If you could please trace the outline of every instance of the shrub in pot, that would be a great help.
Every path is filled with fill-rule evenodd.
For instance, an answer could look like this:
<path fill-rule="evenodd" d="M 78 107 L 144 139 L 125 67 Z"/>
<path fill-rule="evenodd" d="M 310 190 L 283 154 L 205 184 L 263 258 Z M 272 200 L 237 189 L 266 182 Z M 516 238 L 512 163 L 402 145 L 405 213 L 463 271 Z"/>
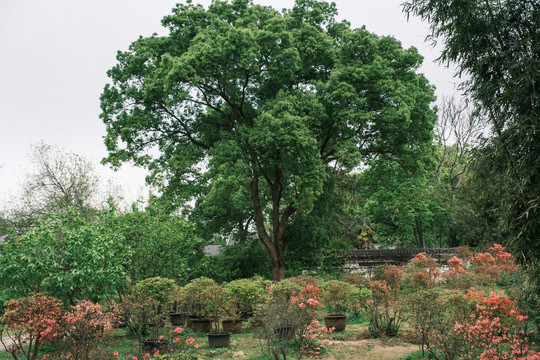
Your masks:
<path fill-rule="evenodd" d="M 217 284 L 214 280 L 206 277 L 201 277 L 191 281 L 180 290 L 178 296 L 178 300 L 185 312 L 190 315 L 195 316 L 198 318 L 203 319 L 207 317 L 204 294 L 207 289 Z"/>
<path fill-rule="evenodd" d="M 277 283 L 273 283 L 267 287 L 264 298 L 265 302 L 257 307 L 253 323 L 259 324 L 255 330 L 258 334 L 258 336 L 266 341 L 266 348 L 272 355 L 282 354 L 286 353 L 293 339 L 305 335 L 315 315 L 316 309 L 320 304 L 314 294 L 315 287 L 312 285 L 303 287 L 296 283 L 288 280 L 284 280 Z"/>
<path fill-rule="evenodd" d="M 180 298 L 182 288 L 181 286 L 177 286 L 174 293 L 173 297 L 173 301 L 170 308 L 169 318 L 172 325 L 177 326 L 184 325 L 186 321 L 187 315 L 185 310 L 182 305 Z"/>
<path fill-rule="evenodd" d="M 166 310 L 173 301 L 173 297 L 176 286 L 173 280 L 159 277 L 146 279 L 136 284 L 132 289 L 132 294 L 123 301 L 121 307 L 127 319 L 127 325 L 136 334 L 139 341 L 139 350 L 142 354 L 144 348 L 149 349 L 162 349 L 166 350 L 168 348 L 166 339 L 160 339 L 159 334 L 159 329 L 165 325 Z"/>
<path fill-rule="evenodd" d="M 253 314 L 253 312 L 257 305 L 262 303 L 265 289 L 265 283 L 263 279 L 259 277 L 253 277 L 255 278 L 234 280 L 228 283 L 224 284 L 224 286 L 229 292 L 231 297 L 232 307 L 229 315 L 234 318 L 238 316 L 247 317 Z"/>
<path fill-rule="evenodd" d="M 208 332 L 209 347 L 213 348 L 220 347 L 226 347 L 230 345 L 230 332 L 223 332 L 220 326 L 221 320 L 229 311 L 231 299 L 229 291 L 225 288 L 217 284 L 214 284 L 201 293 L 200 296 L 204 304 L 206 313 L 212 322 L 212 331 Z"/>
<path fill-rule="evenodd" d="M 324 305 L 328 312 L 325 318 L 325 323 L 328 328 L 334 327 L 336 331 L 344 331 L 346 327 L 347 314 L 351 311 L 363 306 L 371 293 L 370 291 L 364 288 L 359 288 L 349 283 L 338 280 L 332 280 L 323 284 L 323 289 L 322 296 L 324 301 Z"/>

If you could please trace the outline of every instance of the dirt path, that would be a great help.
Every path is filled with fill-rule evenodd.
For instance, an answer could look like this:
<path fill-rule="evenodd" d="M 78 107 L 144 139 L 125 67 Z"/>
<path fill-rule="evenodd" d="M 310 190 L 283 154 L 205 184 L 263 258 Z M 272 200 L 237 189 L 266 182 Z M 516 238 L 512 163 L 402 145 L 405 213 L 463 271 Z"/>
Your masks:
<path fill-rule="evenodd" d="M 381 340 L 365 339 L 366 340 L 344 341 L 331 341 L 328 353 L 325 355 L 325 359 L 334 360 L 350 360 L 354 359 L 361 360 L 393 360 L 400 359 L 413 352 L 414 351 L 418 350 L 418 346 L 410 344 L 384 344 Z"/>
<path fill-rule="evenodd" d="M 0 343 L 0 351 L 6 351 L 6 347 L 9 348 L 11 348 L 13 345 L 14 344 L 10 337 L 3 337 L 2 339 L 2 343 Z"/>
<path fill-rule="evenodd" d="M 341 334 L 334 334 L 334 340 L 330 341 L 327 353 L 325 354 L 324 358 L 330 360 L 398 360 L 417 350 L 418 346 L 413 344 L 407 343 L 398 338 L 388 338 L 385 340 L 368 338 L 368 330 L 366 325 L 351 324 L 347 326 L 346 332 Z"/>

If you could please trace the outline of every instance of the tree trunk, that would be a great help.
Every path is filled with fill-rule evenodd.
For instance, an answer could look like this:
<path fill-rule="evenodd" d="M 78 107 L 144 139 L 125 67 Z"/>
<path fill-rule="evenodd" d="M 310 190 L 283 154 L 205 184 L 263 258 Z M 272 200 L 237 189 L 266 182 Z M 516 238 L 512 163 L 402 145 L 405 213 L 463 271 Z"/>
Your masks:
<path fill-rule="evenodd" d="M 417 241 L 418 239 L 418 243 L 421 248 L 425 248 L 425 240 L 424 236 L 423 227 L 422 221 L 421 221 L 417 219 L 415 221 L 416 225 L 415 232 L 418 236 Z"/>
<path fill-rule="evenodd" d="M 255 174 L 249 188 L 251 197 L 254 207 L 254 215 L 257 232 L 259 238 L 267 250 L 269 255 L 272 267 L 272 280 L 279 281 L 285 279 L 285 257 L 284 253 L 285 247 L 284 237 L 286 225 L 289 218 L 296 210 L 291 204 L 280 214 L 281 186 L 277 183 L 270 184 L 272 192 L 272 236 L 271 238 L 264 226 L 264 218 L 258 188 L 259 176 Z"/>

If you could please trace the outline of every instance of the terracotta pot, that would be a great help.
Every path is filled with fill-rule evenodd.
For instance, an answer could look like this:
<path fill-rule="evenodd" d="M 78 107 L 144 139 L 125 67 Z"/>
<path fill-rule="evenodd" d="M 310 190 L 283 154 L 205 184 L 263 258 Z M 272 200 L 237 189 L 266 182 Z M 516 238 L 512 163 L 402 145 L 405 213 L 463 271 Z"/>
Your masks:
<path fill-rule="evenodd" d="M 233 333 L 234 334 L 238 334 L 242 332 L 242 328 L 243 324 L 242 320 L 224 320 L 222 321 L 223 329 L 224 331 Z"/>
<path fill-rule="evenodd" d="M 345 330 L 347 322 L 347 315 L 345 314 L 328 314 L 325 318 L 325 324 L 328 329 L 335 327 L 334 332 L 341 332 Z"/>
<path fill-rule="evenodd" d="M 221 332 L 217 333 L 209 332 L 207 333 L 208 339 L 208 344 L 210 348 L 214 348 L 227 347 L 230 345 L 230 337 L 231 333 L 229 332 Z"/>

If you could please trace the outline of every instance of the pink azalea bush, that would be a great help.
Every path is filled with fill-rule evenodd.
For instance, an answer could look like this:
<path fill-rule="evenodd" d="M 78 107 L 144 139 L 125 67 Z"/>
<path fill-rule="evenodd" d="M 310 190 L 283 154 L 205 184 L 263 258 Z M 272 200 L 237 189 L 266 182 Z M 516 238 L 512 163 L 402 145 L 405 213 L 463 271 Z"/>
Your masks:
<path fill-rule="evenodd" d="M 62 319 L 66 314 L 59 299 L 37 293 L 26 297 L 8 302 L 5 312 L 1 319 L 1 324 L 7 331 L 6 335 L 0 330 L 0 339 L 7 335 L 13 345 L 8 345 L 2 340 L 2 344 L 5 350 L 9 352 L 15 360 L 22 359 L 34 360 L 38 358 L 39 350 L 44 344 L 57 341 L 62 337 L 63 333 Z"/>
<path fill-rule="evenodd" d="M 508 360 L 512 359 L 521 360 L 540 360 L 540 353 L 529 348 L 528 337 L 532 332 L 527 333 L 526 316 L 521 315 L 514 302 L 505 295 L 492 292 L 485 298 L 480 291 L 476 292 L 470 291 L 468 295 L 474 305 L 469 321 L 461 323 L 456 322 L 454 330 L 464 341 L 464 350 L 462 354 L 462 359 L 499 360 Z"/>

